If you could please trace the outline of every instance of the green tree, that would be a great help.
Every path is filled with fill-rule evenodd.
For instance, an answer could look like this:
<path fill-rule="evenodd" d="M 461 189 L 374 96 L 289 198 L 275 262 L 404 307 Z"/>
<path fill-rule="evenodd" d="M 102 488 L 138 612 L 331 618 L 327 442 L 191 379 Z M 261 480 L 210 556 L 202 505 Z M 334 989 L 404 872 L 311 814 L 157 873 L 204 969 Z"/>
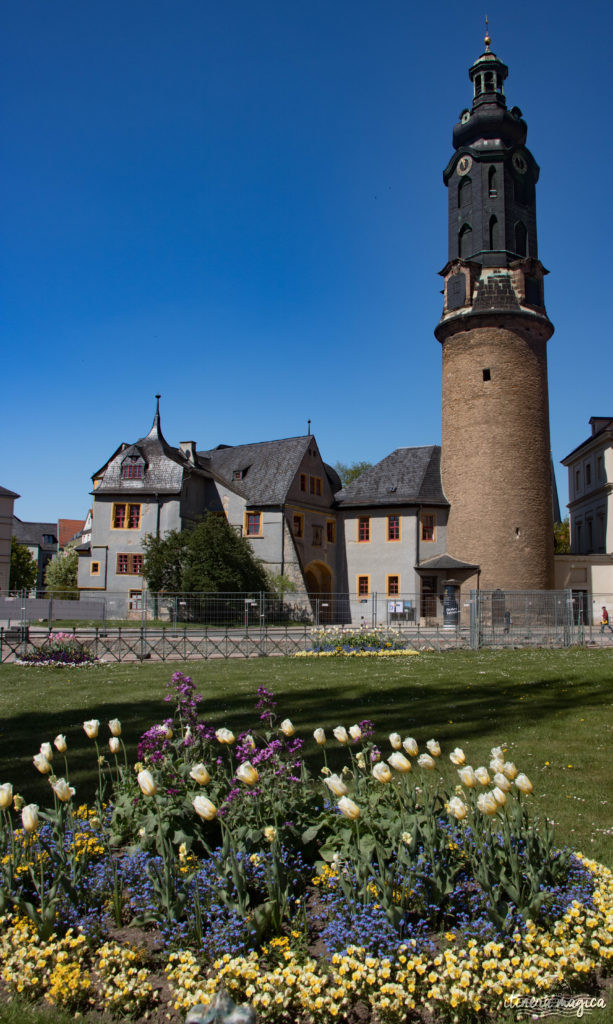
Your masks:
<path fill-rule="evenodd" d="M 355 462 L 349 465 L 339 462 L 334 465 L 334 468 L 340 477 L 344 487 L 354 481 L 364 472 L 372 467 L 372 463 L 365 461 Z"/>
<path fill-rule="evenodd" d="M 570 526 L 569 519 L 567 516 L 562 522 L 554 523 L 554 552 L 557 554 L 570 553 L 571 548 L 570 543 Z"/>
<path fill-rule="evenodd" d="M 77 599 L 79 595 L 77 587 L 78 557 L 76 550 L 70 548 L 55 555 L 46 567 L 44 579 L 46 591 L 49 596 L 54 596 L 66 599 Z"/>
<path fill-rule="evenodd" d="M 11 554 L 9 584 L 10 590 L 28 590 L 36 586 L 38 571 L 37 561 L 32 555 L 26 545 L 20 543 L 14 535 L 11 539 Z"/>
<path fill-rule="evenodd" d="M 190 531 L 172 531 L 163 538 L 148 537 L 145 541 L 143 575 L 150 589 L 155 592 L 225 592 L 266 591 L 267 577 L 262 565 L 254 556 L 248 540 L 238 535 L 223 516 L 208 512 L 203 519 Z"/>

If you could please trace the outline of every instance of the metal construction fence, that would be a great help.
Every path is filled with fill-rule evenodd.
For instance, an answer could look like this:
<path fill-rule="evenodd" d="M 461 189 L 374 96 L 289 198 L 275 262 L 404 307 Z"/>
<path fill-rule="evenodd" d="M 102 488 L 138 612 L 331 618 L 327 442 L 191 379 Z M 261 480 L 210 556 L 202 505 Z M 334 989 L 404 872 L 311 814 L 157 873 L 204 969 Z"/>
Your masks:
<path fill-rule="evenodd" d="M 593 608 L 611 601 L 608 595 L 590 595 L 586 601 L 581 591 L 472 591 L 464 603 L 438 607 L 432 602 L 425 604 L 423 599 L 372 594 L 366 601 L 347 595 L 224 595 L 216 594 L 147 596 L 137 614 L 123 622 L 106 618 L 107 604 L 86 600 L 55 603 L 56 619 L 25 614 L 42 599 L 21 597 L 20 613 L 0 627 L 0 662 L 15 661 L 45 645 L 56 632 L 68 633 L 94 657 L 104 662 L 263 657 L 342 647 L 345 640 L 358 633 L 372 636 L 368 644 L 386 644 L 418 650 L 495 647 L 561 647 L 588 643 L 613 647 L 613 631 L 601 632 L 601 622 L 594 620 Z M 68 605 L 95 614 L 68 617 L 63 608 Z"/>

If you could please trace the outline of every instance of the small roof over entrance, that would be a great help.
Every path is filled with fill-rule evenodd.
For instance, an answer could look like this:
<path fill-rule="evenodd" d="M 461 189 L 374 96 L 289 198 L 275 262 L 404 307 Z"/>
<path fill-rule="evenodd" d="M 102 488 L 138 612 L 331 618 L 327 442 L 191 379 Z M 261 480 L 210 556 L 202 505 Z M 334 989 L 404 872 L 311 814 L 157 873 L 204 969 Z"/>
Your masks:
<path fill-rule="evenodd" d="M 475 571 L 481 567 L 476 564 L 467 563 L 448 554 L 444 553 L 422 561 L 414 567 L 419 571 L 423 570 L 434 571 L 440 570 L 449 571 L 464 571 L 468 570 Z"/>

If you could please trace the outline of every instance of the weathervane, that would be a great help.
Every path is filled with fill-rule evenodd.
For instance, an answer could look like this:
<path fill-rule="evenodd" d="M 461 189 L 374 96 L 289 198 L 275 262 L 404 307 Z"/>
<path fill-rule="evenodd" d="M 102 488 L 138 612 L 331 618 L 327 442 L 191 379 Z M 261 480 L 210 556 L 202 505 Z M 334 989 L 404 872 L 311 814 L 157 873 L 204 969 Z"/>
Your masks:
<path fill-rule="evenodd" d="M 487 14 L 485 18 L 486 28 L 486 32 L 484 41 L 486 49 L 486 52 L 490 52 L 490 48 L 491 40 L 489 33 L 489 26 L 488 17 Z"/>

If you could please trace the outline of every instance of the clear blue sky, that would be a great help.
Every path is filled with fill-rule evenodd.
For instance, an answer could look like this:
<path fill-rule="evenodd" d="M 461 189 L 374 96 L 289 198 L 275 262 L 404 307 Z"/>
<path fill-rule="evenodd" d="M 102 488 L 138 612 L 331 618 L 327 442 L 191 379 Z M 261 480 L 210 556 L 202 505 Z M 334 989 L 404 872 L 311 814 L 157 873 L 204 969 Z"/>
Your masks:
<path fill-rule="evenodd" d="M 193 438 L 201 448 L 302 434 L 309 417 L 326 461 L 378 460 L 398 446 L 440 442 L 440 347 L 432 335 L 442 309 L 438 272 L 446 262 L 446 194 L 441 173 L 451 154 L 451 128 L 472 96 L 466 69 L 483 49 L 484 7 L 471 2 L 412 3 L 407 0 L 313 0 L 307 5 L 256 0 L 3 0 L 0 34 L 0 321 L 2 356 L 0 484 L 21 493 L 15 512 L 29 521 L 85 516 L 93 474 L 118 446 L 148 432 L 157 390 L 162 393 L 162 425 L 170 443 Z M 552 446 L 556 463 L 588 435 L 590 415 L 613 415 L 609 297 L 611 290 L 611 4 L 600 0 L 584 8 L 549 0 L 488 5 L 493 49 L 510 67 L 506 96 L 528 119 L 528 145 L 542 169 L 537 193 L 540 257 L 550 272 L 546 285 L 547 310 L 557 329 L 549 345 Z M 566 503 L 566 471 L 558 466 L 559 497 Z"/>

